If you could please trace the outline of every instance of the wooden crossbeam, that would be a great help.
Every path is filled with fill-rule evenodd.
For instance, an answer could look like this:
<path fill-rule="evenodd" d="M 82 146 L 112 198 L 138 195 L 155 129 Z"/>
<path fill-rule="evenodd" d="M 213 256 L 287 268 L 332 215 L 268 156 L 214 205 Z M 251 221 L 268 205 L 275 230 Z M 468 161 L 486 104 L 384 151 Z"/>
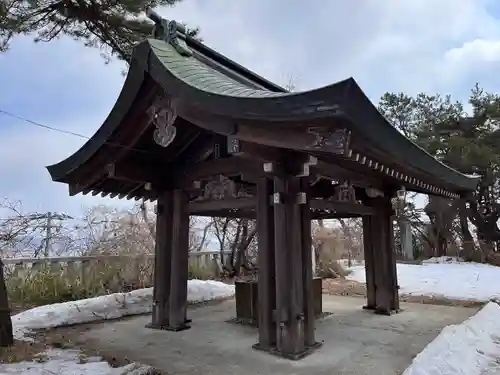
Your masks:
<path fill-rule="evenodd" d="M 130 163 L 113 163 L 106 166 L 107 177 L 114 180 L 132 182 L 140 184 L 151 183 L 153 190 L 162 190 L 176 187 L 187 188 L 193 187 L 193 182 L 209 178 L 218 175 L 233 176 L 244 174 L 249 174 L 257 176 L 263 174 L 262 168 L 260 163 L 235 157 L 229 157 L 211 160 L 181 167 L 177 170 L 168 166 L 158 166 L 154 167 L 142 166 Z"/>
<path fill-rule="evenodd" d="M 353 184 L 360 187 L 380 187 L 383 181 L 375 178 L 367 174 L 365 174 L 346 169 L 335 164 L 319 160 L 318 160 L 317 164 L 311 167 L 311 171 L 317 175 L 325 177 L 334 180 L 349 180 Z"/>
<path fill-rule="evenodd" d="M 230 199 L 190 202 L 188 205 L 188 210 L 191 215 L 200 215 L 204 213 L 211 212 L 219 212 L 231 210 L 242 210 L 255 208 L 257 203 L 256 198 L 252 197 L 243 197 L 241 198 L 234 198 Z"/>
<path fill-rule="evenodd" d="M 374 214 L 372 208 L 358 203 L 340 202 L 331 201 L 319 199 L 313 199 L 310 203 L 311 209 L 326 210 L 333 212 L 331 213 L 346 214 L 357 215 L 361 216 Z"/>

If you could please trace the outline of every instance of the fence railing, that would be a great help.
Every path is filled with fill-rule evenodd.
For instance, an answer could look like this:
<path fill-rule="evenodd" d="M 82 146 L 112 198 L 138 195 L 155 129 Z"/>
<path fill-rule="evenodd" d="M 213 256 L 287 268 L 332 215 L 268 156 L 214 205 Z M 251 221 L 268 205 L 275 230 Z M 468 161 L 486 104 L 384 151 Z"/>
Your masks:
<path fill-rule="evenodd" d="M 46 258 L 7 258 L 2 260 L 5 266 L 6 277 L 18 279 L 20 283 L 28 277 L 33 277 L 39 271 L 47 272 L 48 269 L 51 274 L 57 274 L 68 280 L 79 279 L 83 283 L 98 279 L 106 279 L 108 284 L 116 284 L 116 286 L 126 284 L 140 285 L 142 287 L 152 285 L 154 264 L 154 255 L 110 255 L 102 256 L 93 256 L 50 257 Z M 189 253 L 189 261 L 190 269 L 193 273 L 193 277 L 198 276 L 193 272 L 205 272 L 208 278 L 222 268 L 221 253 L 217 251 L 204 251 Z M 224 262 L 231 252 L 227 251 L 223 253 Z"/>

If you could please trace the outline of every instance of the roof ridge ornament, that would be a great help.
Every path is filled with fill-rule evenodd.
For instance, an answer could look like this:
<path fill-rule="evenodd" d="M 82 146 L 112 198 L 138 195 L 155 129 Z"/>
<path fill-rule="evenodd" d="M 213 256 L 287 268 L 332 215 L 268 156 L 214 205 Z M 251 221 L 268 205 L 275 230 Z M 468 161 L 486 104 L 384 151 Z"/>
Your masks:
<path fill-rule="evenodd" d="M 146 10 L 146 16 L 156 23 L 153 30 L 153 37 L 156 39 L 162 40 L 173 46 L 179 54 L 187 57 L 192 56 L 192 51 L 187 45 L 185 41 L 187 35 L 185 26 L 176 22 L 175 20 L 168 20 L 162 17 L 150 8 Z"/>

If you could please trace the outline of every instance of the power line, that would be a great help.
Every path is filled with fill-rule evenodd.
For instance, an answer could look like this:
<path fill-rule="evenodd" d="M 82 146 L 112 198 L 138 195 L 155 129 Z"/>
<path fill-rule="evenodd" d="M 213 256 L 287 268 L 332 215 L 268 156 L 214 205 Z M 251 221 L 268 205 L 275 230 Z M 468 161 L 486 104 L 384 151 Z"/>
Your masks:
<path fill-rule="evenodd" d="M 0 108 L 0 113 L 7 116 L 27 123 L 37 127 L 52 131 L 58 132 L 63 134 L 70 135 L 89 140 L 91 139 L 91 137 L 78 133 L 66 130 L 51 126 L 32 120 L 4 110 Z M 122 144 L 111 142 L 105 141 L 104 144 L 115 147 L 137 152 L 150 155 L 155 155 L 152 153 L 144 150 L 122 145 Z"/>
<path fill-rule="evenodd" d="M 45 129 L 62 133 L 75 136 L 86 139 L 90 139 L 90 137 L 77 133 L 49 126 L 29 119 L 20 116 L 4 110 L 0 109 L 0 113 L 19 120 L 29 123 L 35 126 L 40 127 Z"/>

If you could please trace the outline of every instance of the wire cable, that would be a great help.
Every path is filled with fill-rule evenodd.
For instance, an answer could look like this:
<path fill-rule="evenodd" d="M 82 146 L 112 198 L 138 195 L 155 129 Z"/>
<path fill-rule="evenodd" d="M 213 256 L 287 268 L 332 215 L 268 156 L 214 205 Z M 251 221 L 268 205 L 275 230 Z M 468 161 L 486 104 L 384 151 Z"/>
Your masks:
<path fill-rule="evenodd" d="M 74 136 L 88 140 L 93 138 L 82 134 L 70 131 L 65 130 L 44 124 L 18 115 L 8 111 L 6 111 L 0 108 L 0 113 L 7 116 L 27 123 L 40 128 L 65 134 Z M 141 153 L 151 155 L 155 155 L 155 154 L 147 151 L 128 146 L 122 145 L 122 144 L 105 141 L 104 144 L 110 146 L 124 149 Z"/>

